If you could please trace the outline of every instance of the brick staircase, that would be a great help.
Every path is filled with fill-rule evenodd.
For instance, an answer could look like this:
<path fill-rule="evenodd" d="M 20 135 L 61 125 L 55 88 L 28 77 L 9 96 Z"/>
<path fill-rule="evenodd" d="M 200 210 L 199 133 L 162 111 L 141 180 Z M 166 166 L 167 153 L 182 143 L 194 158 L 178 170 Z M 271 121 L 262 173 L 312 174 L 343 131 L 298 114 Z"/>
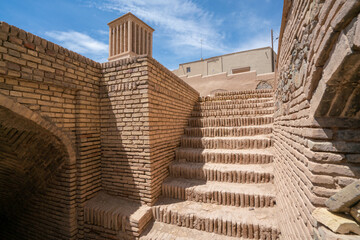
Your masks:
<path fill-rule="evenodd" d="M 276 221 L 275 190 L 273 183 L 273 172 L 271 147 L 272 143 L 270 135 L 272 131 L 273 115 L 273 92 L 269 90 L 259 90 L 228 93 L 220 93 L 212 97 L 202 97 L 195 107 L 181 142 L 181 146 L 176 153 L 176 160 L 169 166 L 170 176 L 162 185 L 162 197 L 152 209 L 155 221 L 143 235 L 141 239 L 145 240 L 194 239 L 263 239 L 278 239 L 280 234 Z"/>

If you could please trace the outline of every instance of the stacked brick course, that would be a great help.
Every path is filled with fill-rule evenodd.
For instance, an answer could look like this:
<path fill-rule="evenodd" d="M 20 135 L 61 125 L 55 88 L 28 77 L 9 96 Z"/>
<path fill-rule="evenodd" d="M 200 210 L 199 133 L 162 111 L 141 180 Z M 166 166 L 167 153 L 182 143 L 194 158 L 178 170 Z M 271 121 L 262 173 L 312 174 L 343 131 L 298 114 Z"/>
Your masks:
<path fill-rule="evenodd" d="M 282 210 L 282 233 L 285 239 L 312 239 L 315 235 L 321 239 L 329 239 L 325 229 L 314 220 L 311 214 L 315 207 L 324 206 L 325 200 L 340 189 L 360 177 L 359 156 L 359 88 L 359 72 L 360 57 L 359 53 L 360 1 L 349 1 L 333 0 L 331 1 L 285 1 L 279 48 L 278 65 L 275 120 L 274 124 L 275 172 L 275 181 L 279 191 L 278 202 Z"/>
<path fill-rule="evenodd" d="M 46 124 L 54 128 L 58 128 L 69 139 L 67 143 L 77 150 L 76 160 L 64 162 L 51 180 L 44 178 L 44 183 L 49 182 L 44 194 L 40 194 L 28 210 L 24 221 L 34 226 L 32 230 L 41 229 L 42 234 L 35 239 L 63 238 L 70 239 L 82 236 L 82 207 L 85 201 L 93 196 L 100 189 L 100 148 L 99 93 L 99 86 L 101 75 L 100 65 L 84 57 L 8 24 L 0 22 L 0 93 L 4 102 L 15 102 L 8 108 L 11 112 L 17 104 L 27 107 L 19 113 L 31 109 L 34 114 L 25 116 L 33 121 L 37 112 L 41 117 L 47 120 Z M 44 221 L 32 221 L 34 215 L 43 217 Z M 53 216 L 63 216 L 58 218 L 46 218 L 51 212 Z M 44 157 L 44 167 L 49 160 Z M 65 218 L 68 225 L 62 224 Z M 55 207 L 59 203 L 62 207 Z"/>
<path fill-rule="evenodd" d="M 150 203 L 153 205 L 160 195 L 162 183 L 169 174 L 168 167 L 175 157 L 175 148 L 180 146 L 181 137 L 184 133 L 184 128 L 187 126 L 189 118 L 196 102 L 197 102 L 200 94 L 170 71 L 153 59 L 150 59 L 148 63 L 149 85 L 148 95 L 149 97 L 149 117 L 151 169 L 151 196 Z"/>
<path fill-rule="evenodd" d="M 165 239 L 184 234 L 184 227 L 188 228 L 188 236 L 200 236 L 198 230 L 202 230 L 202 237 L 207 239 L 216 233 L 215 238 L 230 239 L 236 237 L 277 239 L 280 231 L 272 219 L 280 215 L 281 236 L 285 239 L 327 239 L 331 234 L 310 216 L 315 207 L 322 207 L 328 197 L 360 177 L 360 104 L 359 72 L 360 68 L 360 2 L 356 0 L 302 1 L 285 1 L 279 48 L 274 119 L 273 112 L 272 90 L 265 90 L 218 94 L 214 97 L 203 97 L 197 105 L 199 94 L 188 85 L 150 57 L 144 56 L 100 64 L 8 24 L 0 21 L 0 203 L 1 225 L 7 230 L 0 232 L 0 238 L 55 239 L 137 239 L 153 216 L 157 220 L 152 231 L 143 238 Z M 276 204 L 280 205 L 281 214 L 274 214 L 275 200 L 273 181 L 277 188 Z M 168 198 L 155 204 L 161 193 Z M 13 201 L 14 211 L 8 207 Z M 268 149 L 274 147 L 274 156 Z M 171 178 L 163 182 L 170 173 Z M 175 225 L 170 229 L 167 223 Z"/>
<path fill-rule="evenodd" d="M 213 233 L 212 237 L 238 239 L 278 239 L 279 235 L 276 222 L 275 195 L 275 186 L 273 186 L 273 171 L 271 150 L 271 140 L 267 134 L 272 133 L 272 116 L 260 115 L 254 111 L 244 108 L 240 115 L 232 115 L 238 105 L 257 102 L 266 103 L 273 106 L 273 95 L 271 90 L 261 90 L 240 94 L 235 93 L 223 95 L 219 94 L 214 97 L 203 97 L 196 105 L 185 131 L 186 135 L 181 138 L 181 146 L 176 152 L 176 162 L 170 163 L 170 176 L 162 185 L 162 192 L 163 198 L 152 209 L 155 222 L 151 230 L 144 233 L 142 239 L 173 239 L 180 238 L 189 239 L 188 234 L 194 234 L 191 229 L 198 230 L 195 239 L 205 239 L 210 235 L 206 232 Z M 262 107 L 263 114 L 272 113 L 273 107 Z M 219 106 L 226 106 L 225 110 L 218 109 Z M 171 228 L 163 224 L 173 224 Z"/>
<path fill-rule="evenodd" d="M 102 155 L 102 187 L 110 194 L 129 198 L 139 202 L 148 202 L 144 199 L 150 199 L 150 160 L 149 129 L 148 90 L 147 63 L 146 58 L 137 59 L 135 58 L 116 61 L 103 64 L 103 75 L 101 91 L 101 133 Z"/>
<path fill-rule="evenodd" d="M 6 111 L 22 113 L 26 121 L 35 121 L 39 126 L 48 127 L 56 132 L 55 137 L 65 144 L 64 153 L 68 160 L 61 160 L 59 167 L 55 168 L 51 179 L 44 175 L 41 183 L 33 188 L 39 190 L 41 185 L 47 186 L 41 192 L 32 197 L 37 200 L 29 204 L 25 214 L 16 226 L 27 225 L 35 219 L 39 219 L 30 232 L 39 238 L 71 239 L 84 237 L 84 209 L 86 201 L 92 198 L 102 189 L 114 196 L 120 196 L 143 203 L 153 204 L 160 194 L 162 180 L 168 175 L 167 167 L 174 155 L 174 149 L 179 143 L 187 119 L 198 97 L 198 93 L 152 58 L 136 58 L 102 65 L 8 24 L 0 22 L 0 98 L 4 109 L 1 120 L 7 119 Z M 16 151 L 3 153 L 10 159 L 17 156 Z M 18 131 L 21 124 L 16 124 L 11 131 Z M 42 228 L 42 235 L 34 234 Z M 68 225 L 60 224 L 65 218 Z M 33 166 L 41 169 L 41 165 L 37 164 Z M 47 218 L 51 216 L 63 216 L 56 218 Z M 86 235 L 90 232 L 87 224 Z M 133 229 L 127 236 L 134 234 Z M 2 133 L 9 130 L 1 129 Z"/>
<path fill-rule="evenodd" d="M 174 157 L 174 150 L 179 144 L 184 127 L 198 97 L 198 93 L 168 70 L 150 57 L 144 57 L 122 60 L 103 64 L 104 77 L 102 84 L 101 112 L 102 124 L 102 180 L 104 189 L 115 195 L 126 197 L 152 205 L 160 194 L 162 181 L 168 174 L 167 166 Z"/>

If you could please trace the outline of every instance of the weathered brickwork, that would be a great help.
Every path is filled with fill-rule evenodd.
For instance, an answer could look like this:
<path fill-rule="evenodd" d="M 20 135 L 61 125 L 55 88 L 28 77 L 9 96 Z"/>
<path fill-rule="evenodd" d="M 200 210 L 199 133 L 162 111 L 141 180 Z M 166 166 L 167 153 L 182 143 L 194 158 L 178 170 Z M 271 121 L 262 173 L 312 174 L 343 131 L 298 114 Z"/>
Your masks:
<path fill-rule="evenodd" d="M 225 115 L 226 109 L 217 111 L 221 117 L 196 117 L 214 111 L 205 109 L 205 110 L 193 111 L 186 129 L 198 130 L 227 128 L 237 130 L 237 136 L 232 135 L 232 131 L 219 131 L 213 136 L 194 136 L 191 131 L 186 131 L 187 135 L 181 136 L 180 147 L 176 152 L 176 160 L 169 165 L 170 175 L 162 184 L 162 197 L 151 210 L 155 221 L 154 225 L 149 232 L 144 232 L 142 239 L 185 239 L 190 229 L 197 229 L 197 236 L 191 239 L 207 239 L 207 232 L 213 233 L 212 238 L 219 238 L 224 239 L 228 236 L 237 239 L 278 239 L 280 233 L 277 228 L 276 213 L 275 186 L 273 186 L 273 168 L 270 148 L 268 149 L 271 131 L 267 133 L 266 128 L 271 126 L 272 121 L 264 122 L 255 120 L 271 116 L 257 116 L 252 113 L 244 116 Z M 201 97 L 196 105 L 201 108 L 208 106 L 226 106 L 234 111 L 239 101 L 243 103 L 261 101 L 273 104 L 272 90 L 257 90 L 238 94 L 234 93 L 223 95 L 217 94 L 213 97 Z M 255 136 L 249 136 L 245 129 L 262 127 Z M 170 233 L 163 227 L 159 223 L 172 224 Z M 211 140 L 212 146 L 197 144 L 203 140 Z M 192 124 L 201 123 L 200 119 L 210 124 Z M 273 108 L 266 108 L 264 110 L 273 111 Z M 233 144 L 226 144 L 231 139 Z M 238 121 L 231 121 L 234 117 Z M 215 119 L 223 121 L 210 121 Z M 259 149 L 254 149 L 255 145 Z"/>
<path fill-rule="evenodd" d="M 138 201 L 147 202 L 150 197 L 150 157 L 149 134 L 149 124 L 148 95 L 147 91 L 148 85 L 146 58 L 137 59 L 133 58 L 103 64 L 103 76 L 101 89 L 101 133 L 102 155 L 102 187 L 110 194 L 129 198 Z"/>
<path fill-rule="evenodd" d="M 329 239 L 331 234 L 310 215 L 316 207 L 323 207 L 326 199 L 360 177 L 360 87 L 359 83 L 360 61 L 360 2 L 356 0 L 319 0 L 285 1 L 278 53 L 275 99 L 272 90 L 218 93 L 213 97 L 199 98 L 199 93 L 149 56 L 141 56 L 100 64 L 6 23 L 0 21 L 0 239 L 138 239 L 154 217 L 157 222 L 154 226 L 172 232 L 160 223 L 172 223 L 178 233 L 182 232 L 179 226 L 235 237 L 299 239 Z M 260 223 L 244 222 L 244 215 Z M 156 229 L 148 236 L 157 236 L 160 229 Z M 254 194 L 252 185 L 262 185 L 255 188 L 260 194 Z M 160 195 L 173 198 L 157 201 Z M 279 224 L 275 221 L 278 215 L 281 219 Z M 249 212 L 248 207 L 257 209 Z"/>
<path fill-rule="evenodd" d="M 181 135 L 195 103 L 199 97 L 198 93 L 152 58 L 144 56 L 144 57 L 122 60 L 103 64 L 104 77 L 102 82 L 101 111 L 102 173 L 102 183 L 105 190 L 112 194 L 140 201 L 152 205 L 160 194 L 162 181 L 168 174 L 167 168 L 174 155 L 175 147 L 179 145 Z"/>
<path fill-rule="evenodd" d="M 31 198 L 23 202 L 30 202 L 24 206 L 26 210 L 12 226 L 17 230 L 11 232 L 18 234 L 27 233 L 27 239 L 72 239 L 81 238 L 83 225 L 83 206 L 86 200 L 91 198 L 100 188 L 100 129 L 99 106 L 99 89 L 101 74 L 100 64 L 92 61 L 52 43 L 5 23 L 1 21 L 0 26 L 0 89 L 1 105 L 8 111 L 23 115 L 25 122 L 35 122 L 39 128 L 48 128 L 53 129 L 65 136 L 61 141 L 72 148 L 74 152 L 71 161 L 60 160 L 50 153 L 51 148 L 45 147 L 48 142 L 54 145 L 54 141 L 44 138 L 39 134 L 25 136 L 32 128 L 20 130 L 24 125 L 13 116 L 2 111 L 2 119 L 10 118 L 16 123 L 11 130 L 37 145 L 33 147 L 44 155 L 38 155 L 39 160 L 35 161 L 30 157 L 28 169 L 39 176 L 39 184 L 33 184 L 32 192 L 38 192 Z M 17 157 L 18 162 L 24 162 L 27 158 L 19 154 L 16 144 L 20 144 L 18 137 L 9 139 L 10 148 Z M 51 179 L 41 173 L 40 168 L 50 168 L 52 175 Z M 52 169 L 51 164 L 57 159 L 60 163 Z M 25 149 L 31 147 L 20 143 Z M 4 120 L 1 125 L 4 132 Z M 31 226 L 31 228 L 19 227 L 20 226 Z M 40 149 L 42 143 L 44 150 Z M 68 150 L 63 154 L 68 155 Z M 45 189 L 40 187 L 45 184 Z M 12 170 L 16 171 L 15 165 Z"/>
<path fill-rule="evenodd" d="M 48 235 L 62 239 L 70 239 L 77 233 L 70 230 L 77 218 L 74 214 L 75 206 L 71 206 L 70 202 L 75 196 L 76 192 L 70 188 L 63 188 L 55 183 L 62 182 L 65 186 L 70 184 L 71 179 L 64 166 L 59 173 L 55 171 L 63 165 L 68 165 L 70 160 L 64 145 L 52 134 L 32 122 L 16 114 L 5 108 L 1 108 L 1 138 L 0 143 L 1 153 L 0 183 L 1 193 L 1 234 L 3 239 L 31 239 L 38 232 L 37 239 L 45 239 Z M 61 235 L 56 215 L 59 215 L 63 221 L 63 225 L 68 231 Z M 44 179 L 52 179 L 47 189 L 44 185 Z M 16 230 L 19 223 L 23 226 L 20 231 Z M 47 228 L 42 229 L 43 223 L 47 223 Z M 60 216 L 58 208 L 63 208 Z M 44 209 L 41 205 L 46 204 Z M 57 194 L 64 196 L 60 198 Z M 31 237 L 26 237 L 28 233 Z"/>
<path fill-rule="evenodd" d="M 0 173 L 5 174 L 11 170 L 18 174 L 12 180 L 3 186 L 10 194 L 2 199 L 11 201 L 10 189 L 18 187 L 20 193 L 22 185 L 16 185 L 25 174 L 19 163 L 28 161 L 27 166 L 35 177 L 25 186 L 31 186 L 28 196 L 25 191 L 17 206 L 25 209 L 18 221 L 8 223 L 9 229 L 23 229 L 23 231 L 7 231 L 3 236 L 10 237 L 15 233 L 19 234 L 28 233 L 38 239 L 74 239 L 90 237 L 94 233 L 111 231 L 104 225 L 84 224 L 84 209 L 86 202 L 94 197 L 102 189 L 114 196 L 124 197 L 142 204 L 153 204 L 160 195 L 162 181 L 168 174 L 167 168 L 174 155 L 175 147 L 179 145 L 181 135 L 195 103 L 199 96 L 197 92 L 152 58 L 145 57 L 123 60 L 102 65 L 1 21 L 0 28 L 0 91 L 1 109 L 2 157 L 8 161 L 0 166 Z M 131 228 L 123 235 L 130 238 L 139 234 L 150 219 L 141 220 L 141 228 L 129 222 Z M 66 146 L 58 153 L 51 151 L 51 144 L 59 145 L 56 141 Z M 18 148 L 21 144 L 24 150 L 34 149 L 25 156 L 21 155 Z M 49 128 L 52 132 L 47 135 L 39 134 Z M 34 145 L 27 145 L 21 141 L 32 141 Z M 16 123 L 9 128 L 9 119 Z M 1 175 L 1 182 L 5 182 L 5 175 Z M 33 155 L 37 155 L 36 161 L 31 160 Z M 3 210 L 11 211 L 4 204 Z M 44 151 L 39 149 L 42 141 Z M 34 154 L 38 150 L 44 155 Z M 32 226 L 31 230 L 21 226 Z M 90 214 L 85 218 L 91 219 Z M 117 236 L 115 231 L 112 236 Z"/>
<path fill-rule="evenodd" d="M 149 86 L 148 94 L 149 100 L 149 125 L 151 166 L 151 204 L 154 204 L 161 193 L 161 186 L 164 179 L 169 175 L 168 168 L 170 162 L 174 160 L 175 154 L 175 148 L 180 146 L 180 139 L 184 132 L 184 128 L 187 126 L 189 118 L 196 102 L 198 101 L 199 93 L 159 63 L 153 59 L 149 59 L 148 64 Z"/>
<path fill-rule="evenodd" d="M 360 13 L 360 2 L 339 0 L 323 1 L 285 1 L 279 46 L 275 119 L 274 124 L 275 180 L 279 193 L 277 200 L 283 213 L 280 226 L 284 239 L 312 239 L 315 235 L 321 239 L 328 239 L 327 233 L 313 218 L 311 214 L 315 207 L 324 206 L 325 200 L 340 189 L 360 177 L 359 154 L 360 145 L 359 132 L 360 123 L 359 116 L 359 92 L 360 88 L 358 75 L 360 60 L 359 47 Z"/>

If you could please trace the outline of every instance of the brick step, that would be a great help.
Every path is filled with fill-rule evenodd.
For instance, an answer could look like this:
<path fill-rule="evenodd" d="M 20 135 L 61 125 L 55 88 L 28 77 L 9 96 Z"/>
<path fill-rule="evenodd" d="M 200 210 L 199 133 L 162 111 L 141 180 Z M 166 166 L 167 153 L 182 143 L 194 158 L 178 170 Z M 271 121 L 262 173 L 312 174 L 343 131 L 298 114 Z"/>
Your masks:
<path fill-rule="evenodd" d="M 246 127 L 207 127 L 203 128 L 197 127 L 189 127 L 185 128 L 185 136 L 202 137 L 215 137 L 219 136 L 224 137 L 232 137 L 251 136 L 258 135 L 271 134 L 272 132 L 272 125 L 260 125 L 262 126 Z"/>
<path fill-rule="evenodd" d="M 128 239 L 130 236 L 134 236 L 138 237 L 145 230 L 147 225 L 152 219 L 151 207 L 144 205 L 141 206 L 133 201 L 119 197 L 110 195 L 102 191 L 89 201 L 87 201 L 84 207 L 84 224 L 86 229 L 98 229 L 105 228 L 112 232 L 116 232 L 118 236 L 119 234 L 124 238 Z M 91 237 L 85 234 L 87 239 Z"/>
<path fill-rule="evenodd" d="M 196 111 L 206 111 L 211 110 L 238 109 L 258 109 L 274 107 L 274 102 L 265 102 L 263 103 L 257 103 L 239 104 L 233 104 L 223 105 L 219 105 L 201 106 L 203 105 L 194 106 L 193 110 Z"/>
<path fill-rule="evenodd" d="M 232 164 L 206 163 L 173 162 L 169 167 L 170 176 L 191 179 L 198 179 L 203 180 L 223 182 L 244 183 L 264 183 L 273 182 L 273 168 L 272 164 L 250 164 L 246 165 Z"/>
<path fill-rule="evenodd" d="M 208 149 L 186 148 L 177 148 L 176 151 L 176 160 L 179 161 L 186 162 L 209 163 L 214 163 L 237 164 L 265 164 L 273 162 L 273 156 L 271 152 L 267 149 L 244 149 L 229 150 L 219 149 Z"/>
<path fill-rule="evenodd" d="M 174 199 L 167 199 L 165 198 L 158 201 L 159 203 L 152 208 L 155 221 L 203 231 L 217 233 L 225 236 L 240 237 L 252 239 L 279 239 L 279 235 L 280 233 L 275 219 L 277 208 L 257 208 L 253 209 L 241 208 L 234 206 L 225 206 L 189 201 L 184 201 L 180 202 Z"/>
<path fill-rule="evenodd" d="M 193 239 L 200 240 L 243 240 L 243 238 L 239 238 L 220 235 L 213 233 L 183 227 L 175 225 L 172 225 L 160 222 L 155 222 L 150 226 L 149 226 L 147 232 L 146 230 L 140 238 L 140 240 L 195 240 Z"/>
<path fill-rule="evenodd" d="M 189 127 L 234 127 L 249 126 L 262 125 L 269 124 L 273 123 L 273 116 L 271 115 L 266 115 L 268 116 L 254 117 L 239 117 L 233 118 L 235 117 L 219 118 L 192 118 L 188 119 Z"/>
<path fill-rule="evenodd" d="M 203 103 L 206 102 L 221 101 L 236 100 L 245 99 L 243 100 L 253 99 L 257 99 L 266 98 L 273 99 L 274 95 L 274 93 L 255 93 L 251 94 L 242 94 L 223 96 L 206 96 L 200 97 L 199 102 Z"/>
<path fill-rule="evenodd" d="M 237 91 L 227 92 L 223 92 L 215 93 L 215 96 L 226 96 L 239 95 L 248 94 L 265 93 L 274 93 L 274 90 L 272 89 L 261 89 L 257 90 L 249 90 Z"/>
<path fill-rule="evenodd" d="M 220 106 L 227 105 L 242 104 L 261 103 L 272 102 L 275 100 L 271 97 L 266 97 L 262 98 L 259 98 L 241 99 L 223 100 L 205 101 L 202 102 L 202 101 L 197 102 L 195 106 L 203 106 L 222 105 Z"/>
<path fill-rule="evenodd" d="M 166 197 L 184 200 L 222 205 L 241 207 L 257 207 L 255 208 L 272 207 L 275 205 L 275 186 L 269 183 L 261 184 L 249 184 L 227 183 L 190 179 L 178 178 L 168 178 L 163 182 L 162 189 L 162 195 Z"/>
<path fill-rule="evenodd" d="M 267 148 L 272 146 L 272 142 L 269 136 L 263 135 L 258 136 L 236 137 L 217 137 L 213 138 L 207 137 L 189 137 L 183 136 L 181 139 L 181 146 L 185 148 L 192 148 L 215 149 L 262 149 Z"/>
<path fill-rule="evenodd" d="M 219 110 L 199 111 L 192 111 L 191 116 L 194 117 L 213 117 L 232 116 L 253 116 L 270 115 L 274 113 L 274 109 L 272 108 L 268 108 L 266 109 L 254 109 L 242 110 L 236 109 L 230 110 L 224 109 L 226 110 Z"/>

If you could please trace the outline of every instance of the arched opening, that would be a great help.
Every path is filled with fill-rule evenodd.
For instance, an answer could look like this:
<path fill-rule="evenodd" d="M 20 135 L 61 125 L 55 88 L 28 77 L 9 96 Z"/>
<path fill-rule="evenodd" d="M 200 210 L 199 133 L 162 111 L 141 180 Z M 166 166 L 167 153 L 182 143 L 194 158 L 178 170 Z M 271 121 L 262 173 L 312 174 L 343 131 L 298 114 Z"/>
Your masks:
<path fill-rule="evenodd" d="M 70 210 L 69 185 L 70 179 L 66 169 L 69 165 L 69 154 L 66 147 L 60 139 L 51 132 L 40 125 L 16 113 L 5 107 L 0 106 L 0 239 L 55 239 L 63 239 L 65 235 L 70 236 L 69 229 L 65 230 L 69 226 Z M 22 110 L 32 111 L 25 108 Z"/>
<path fill-rule="evenodd" d="M 215 95 L 217 93 L 229 92 L 227 91 L 229 90 L 221 89 L 217 89 L 212 91 L 211 90 L 210 95 Z"/>
<path fill-rule="evenodd" d="M 265 81 L 261 81 L 257 86 L 256 89 L 273 89 L 273 88 L 269 83 Z"/>

